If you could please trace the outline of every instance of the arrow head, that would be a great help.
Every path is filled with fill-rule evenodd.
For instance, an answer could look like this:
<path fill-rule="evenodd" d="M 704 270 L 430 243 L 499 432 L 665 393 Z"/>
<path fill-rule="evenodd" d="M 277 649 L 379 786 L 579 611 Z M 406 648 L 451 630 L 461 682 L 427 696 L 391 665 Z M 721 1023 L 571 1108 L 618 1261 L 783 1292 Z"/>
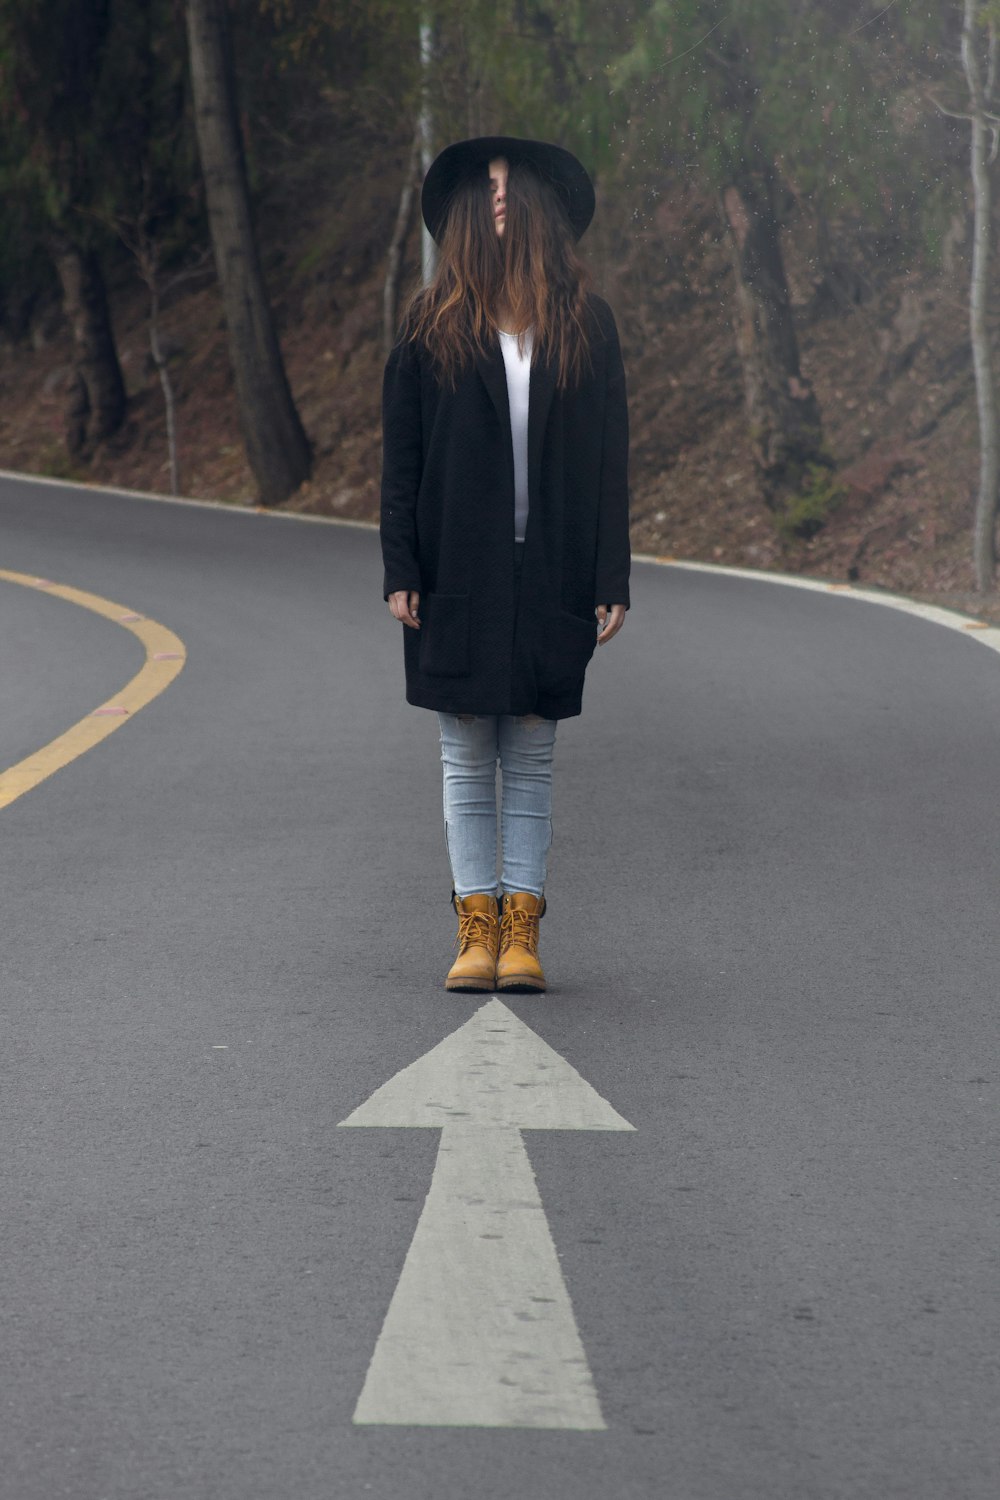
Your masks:
<path fill-rule="evenodd" d="M 497 999 L 493 999 L 437 1046 L 389 1080 L 339 1124 L 346 1127 L 440 1128 L 449 1124 L 475 1125 L 481 1128 L 634 1130 L 566 1061 Z"/>

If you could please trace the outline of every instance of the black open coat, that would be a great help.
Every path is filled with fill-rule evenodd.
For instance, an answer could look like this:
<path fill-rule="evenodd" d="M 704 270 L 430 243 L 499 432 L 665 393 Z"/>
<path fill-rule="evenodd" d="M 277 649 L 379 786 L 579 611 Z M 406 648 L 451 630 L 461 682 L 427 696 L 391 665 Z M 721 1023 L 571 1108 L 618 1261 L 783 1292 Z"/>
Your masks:
<path fill-rule="evenodd" d="M 531 366 L 528 433 L 529 506 L 520 589 L 515 591 L 513 454 L 506 375 L 499 339 L 458 377 L 455 390 L 436 379 L 429 357 L 412 342 L 397 343 L 386 364 L 383 393 L 383 464 L 381 506 L 384 593 L 419 591 L 421 630 L 403 626 L 407 700 L 419 706 L 455 714 L 529 714 L 556 720 L 580 714 L 585 672 L 596 642 L 595 605 L 629 604 L 628 425 L 624 372 L 614 316 L 602 298 L 587 299 L 592 369 L 577 387 L 561 394 L 551 364 L 536 355 Z"/>

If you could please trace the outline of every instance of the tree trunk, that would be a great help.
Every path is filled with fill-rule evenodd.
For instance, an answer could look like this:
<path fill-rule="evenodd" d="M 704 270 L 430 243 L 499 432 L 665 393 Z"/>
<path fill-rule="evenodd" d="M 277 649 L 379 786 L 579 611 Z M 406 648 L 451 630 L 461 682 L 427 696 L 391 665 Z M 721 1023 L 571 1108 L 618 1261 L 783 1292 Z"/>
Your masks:
<path fill-rule="evenodd" d="M 196 128 L 217 272 L 223 297 L 240 418 L 248 460 L 263 504 L 276 504 L 287 498 L 310 475 L 311 451 L 291 395 L 267 297 L 250 216 L 248 182 L 235 105 L 225 0 L 187 0 L 186 13 Z"/>
<path fill-rule="evenodd" d="M 419 34 L 421 77 L 421 100 L 418 126 L 423 174 L 427 173 L 434 157 L 434 138 L 432 106 L 434 47 L 434 36 L 427 6 L 422 6 Z M 423 286 L 429 285 L 433 279 L 437 266 L 437 247 L 426 225 L 421 222 L 421 257 Z"/>
<path fill-rule="evenodd" d="M 399 282 L 404 247 L 410 223 L 420 160 L 421 130 L 418 124 L 407 163 L 405 180 L 401 191 L 396 222 L 388 253 L 386 279 L 383 292 L 383 342 L 385 354 L 389 353 L 395 340 L 398 308 Z"/>
<path fill-rule="evenodd" d="M 768 505 L 777 510 L 802 491 L 809 465 L 832 466 L 823 449 L 821 415 L 816 397 L 800 370 L 799 353 L 779 237 L 773 170 L 764 163 L 760 170 L 739 175 L 721 192 L 721 210 L 729 242 L 736 286 L 735 336 L 741 363 L 752 451 Z"/>
<path fill-rule="evenodd" d="M 990 108 L 995 80 L 997 40 L 994 24 L 989 24 L 987 74 L 984 82 L 975 46 L 979 0 L 966 0 L 962 41 L 962 59 L 970 94 L 971 116 L 971 172 L 974 194 L 973 256 L 970 292 L 970 326 L 980 434 L 980 474 L 975 516 L 973 549 L 977 588 L 984 593 L 994 590 L 996 562 L 996 524 L 1000 467 L 995 390 L 987 320 L 991 206 L 989 127 L 984 113 Z"/>
<path fill-rule="evenodd" d="M 124 421 L 127 402 L 124 382 L 114 342 L 104 280 L 99 260 L 94 251 L 84 249 L 63 233 L 52 236 L 51 251 L 62 287 L 64 306 L 74 335 L 76 372 L 66 419 L 66 445 L 73 456 L 89 453 L 96 444 L 116 432 Z"/>
<path fill-rule="evenodd" d="M 177 497 L 180 493 L 180 476 L 176 433 L 175 398 L 167 358 L 162 346 L 159 333 L 160 298 L 157 278 L 159 269 L 150 259 L 147 283 L 150 291 L 149 335 L 152 359 L 157 370 L 164 398 L 171 490 L 171 495 Z"/>

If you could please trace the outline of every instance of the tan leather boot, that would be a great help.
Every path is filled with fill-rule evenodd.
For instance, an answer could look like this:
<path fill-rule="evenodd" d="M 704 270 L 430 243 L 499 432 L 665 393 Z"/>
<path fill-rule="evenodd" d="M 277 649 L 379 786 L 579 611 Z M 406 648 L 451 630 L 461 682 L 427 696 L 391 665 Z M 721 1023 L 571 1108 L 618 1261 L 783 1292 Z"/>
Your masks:
<path fill-rule="evenodd" d="M 494 987 L 499 937 L 498 904 L 494 894 L 472 894 L 464 898 L 453 897 L 459 920 L 457 941 L 459 953 L 446 978 L 446 989 L 456 991 L 492 991 Z"/>
<path fill-rule="evenodd" d="M 545 975 L 538 959 L 539 921 L 545 910 L 545 899 L 528 892 L 504 893 L 500 923 L 500 952 L 496 973 L 496 990 L 544 991 L 546 987 Z"/>

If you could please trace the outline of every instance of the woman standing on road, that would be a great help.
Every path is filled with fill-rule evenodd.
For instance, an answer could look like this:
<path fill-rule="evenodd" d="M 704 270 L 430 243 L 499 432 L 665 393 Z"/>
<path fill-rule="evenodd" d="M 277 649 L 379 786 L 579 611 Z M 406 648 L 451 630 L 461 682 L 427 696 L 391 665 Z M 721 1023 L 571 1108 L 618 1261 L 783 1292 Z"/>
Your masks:
<path fill-rule="evenodd" d="M 621 628 L 629 602 L 628 429 L 624 373 L 614 317 L 606 303 L 586 290 L 586 273 L 574 247 L 594 214 L 594 187 L 577 158 L 553 144 L 489 136 L 450 145 L 431 164 L 422 192 L 422 216 L 440 248 L 436 278 L 412 302 L 384 374 L 381 528 L 385 599 L 403 627 L 407 701 L 438 712 L 444 772 L 444 817 L 459 927 L 458 956 L 445 981 L 448 990 L 545 990 L 537 947 L 551 828 L 552 761 L 557 720 L 580 714 L 585 672 L 596 644 L 606 644 Z M 496 773 L 500 761 L 502 869 L 498 907 Z"/>

